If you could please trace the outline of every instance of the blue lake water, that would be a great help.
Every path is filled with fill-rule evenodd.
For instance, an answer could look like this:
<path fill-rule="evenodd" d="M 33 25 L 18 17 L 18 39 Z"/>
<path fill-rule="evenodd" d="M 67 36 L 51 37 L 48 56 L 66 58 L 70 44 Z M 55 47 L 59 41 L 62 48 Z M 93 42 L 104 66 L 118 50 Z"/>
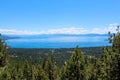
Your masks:
<path fill-rule="evenodd" d="M 11 39 L 10 39 L 6 41 L 8 46 L 12 47 L 13 48 L 73 48 L 77 46 L 78 45 L 80 47 L 91 47 L 102 46 L 106 46 L 111 45 L 108 42 L 108 36 L 106 35 L 78 35 L 80 36 L 76 35 L 35 35 L 33 36 L 18 36 L 21 38 Z"/>

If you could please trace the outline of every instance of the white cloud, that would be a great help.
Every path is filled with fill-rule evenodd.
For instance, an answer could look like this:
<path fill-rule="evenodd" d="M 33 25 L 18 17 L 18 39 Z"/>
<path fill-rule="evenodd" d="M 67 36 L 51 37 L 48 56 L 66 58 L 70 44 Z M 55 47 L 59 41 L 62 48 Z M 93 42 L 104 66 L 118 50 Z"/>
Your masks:
<path fill-rule="evenodd" d="M 113 24 L 109 24 L 108 27 L 104 28 L 93 28 L 91 32 L 91 33 L 104 34 L 108 33 L 109 31 L 113 33 L 116 33 L 116 29 L 119 24 L 115 23 Z"/>
<path fill-rule="evenodd" d="M 52 29 L 45 31 L 26 31 L 14 30 L 4 29 L 0 29 L 0 33 L 4 34 L 8 34 L 21 35 L 27 35 L 42 34 L 87 34 L 91 33 L 98 34 L 105 34 L 109 31 L 114 32 L 116 32 L 116 26 L 119 24 L 110 24 L 108 27 L 104 28 L 99 28 L 101 27 L 90 29 L 92 30 L 89 30 L 85 28 L 77 28 L 73 27 L 69 28 L 53 29 Z"/>
<path fill-rule="evenodd" d="M 87 29 L 81 28 L 63 28 L 59 29 L 52 29 L 45 32 L 48 34 L 83 34 L 88 32 Z"/>
<path fill-rule="evenodd" d="M 4 29 L 0 29 L 0 33 L 5 34 L 9 34 L 22 35 L 20 34 L 24 35 L 28 35 L 37 34 L 37 32 L 27 31 L 14 30 Z"/>
<path fill-rule="evenodd" d="M 15 30 L 1 29 L 0 28 L 0 33 L 5 34 L 9 34 L 22 35 L 27 35 L 40 34 L 83 34 L 88 32 L 89 31 L 83 28 L 62 28 L 60 29 L 52 29 L 45 31 L 38 31 L 40 32 L 36 31 L 25 31 Z"/>
<path fill-rule="evenodd" d="M 112 23 L 114 24 L 110 24 L 107 26 L 111 27 L 115 27 L 119 25 L 118 23 Z"/>

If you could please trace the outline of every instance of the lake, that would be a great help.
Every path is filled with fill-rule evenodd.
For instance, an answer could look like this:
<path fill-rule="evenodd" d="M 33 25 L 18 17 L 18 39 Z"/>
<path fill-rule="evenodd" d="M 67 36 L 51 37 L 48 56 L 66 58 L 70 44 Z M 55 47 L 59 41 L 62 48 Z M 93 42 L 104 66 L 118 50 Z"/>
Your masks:
<path fill-rule="evenodd" d="M 105 46 L 109 46 L 110 44 L 108 42 L 108 36 L 106 35 L 96 35 L 90 34 L 92 35 L 88 34 L 90 35 L 40 35 L 24 36 L 17 36 L 21 38 L 11 39 L 9 39 L 6 41 L 7 45 L 13 48 L 73 48 L 77 46 L 78 45 L 80 47 L 90 47 Z"/>

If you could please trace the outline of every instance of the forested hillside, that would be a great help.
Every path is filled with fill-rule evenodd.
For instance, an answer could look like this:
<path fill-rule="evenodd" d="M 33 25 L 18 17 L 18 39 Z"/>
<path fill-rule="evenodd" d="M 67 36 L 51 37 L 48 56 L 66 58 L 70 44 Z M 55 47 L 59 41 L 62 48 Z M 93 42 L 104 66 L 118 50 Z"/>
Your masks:
<path fill-rule="evenodd" d="M 9 48 L 8 51 L 9 56 L 13 59 L 14 59 L 14 63 L 22 62 L 27 59 L 29 59 L 30 56 L 31 58 L 33 63 L 36 64 L 42 63 L 44 59 L 45 59 L 50 56 L 53 56 L 55 60 L 58 67 L 62 66 L 66 60 L 68 60 L 70 57 L 74 52 L 74 48 Z M 86 48 L 81 48 L 81 49 L 84 53 L 84 54 L 88 56 L 93 55 L 95 55 L 97 57 L 103 52 L 103 48 L 102 50 L 103 47 L 84 47 Z"/>
<path fill-rule="evenodd" d="M 94 51 L 86 54 L 86 52 L 81 50 L 78 46 L 74 49 L 67 50 L 67 51 L 63 49 L 54 49 L 56 50 L 51 49 L 47 51 L 48 50 L 45 50 L 42 52 L 37 53 L 33 51 L 33 54 L 27 58 L 26 58 L 25 54 L 21 54 L 21 52 L 16 54 L 14 49 L 10 49 L 13 50 L 11 51 L 7 48 L 7 46 L 0 38 L 0 80 L 120 80 L 120 40 L 119 25 L 116 34 L 113 34 L 109 32 L 109 40 L 112 45 L 111 47 L 103 47 L 100 55 L 99 56 L 95 56 L 94 53 Z M 44 53 L 44 55 L 48 55 L 43 61 L 37 62 L 37 64 L 34 63 L 36 62 L 32 59 L 36 57 L 30 57 L 38 54 L 42 54 L 40 53 Z M 58 67 L 57 62 L 57 57 L 58 55 L 59 57 L 59 61 L 63 59 L 64 59 L 65 56 L 67 60 L 65 60 L 64 64 L 60 67 Z M 22 57 L 19 57 L 23 59 L 22 61 L 17 61 L 17 64 L 15 60 L 20 60 L 19 58 L 17 59 L 13 58 L 22 55 Z M 15 52 L 15 54 L 10 55 L 9 52 L 14 52 Z M 30 54 L 24 50 L 21 51 L 27 54 Z M 37 57 L 44 57 L 44 56 L 41 55 Z M 51 54 L 47 54 L 50 50 Z M 59 54 L 63 54 L 63 56 L 60 56 L 59 55 Z M 40 58 L 38 58 L 39 61 Z M 55 51 L 58 50 L 60 51 Z M 67 53 L 68 50 L 68 55 Z M 31 51 L 30 49 L 29 51 Z M 90 55 L 87 55 L 88 54 Z M 16 63 L 13 63 L 14 62 Z"/>

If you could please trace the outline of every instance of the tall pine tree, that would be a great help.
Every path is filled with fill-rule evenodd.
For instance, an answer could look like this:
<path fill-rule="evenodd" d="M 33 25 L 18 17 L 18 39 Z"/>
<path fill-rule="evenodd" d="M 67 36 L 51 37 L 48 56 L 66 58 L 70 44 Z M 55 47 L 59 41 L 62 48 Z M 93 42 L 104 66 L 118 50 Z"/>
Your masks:
<path fill-rule="evenodd" d="M 7 47 L 5 43 L 2 39 L 1 34 L 0 35 L 0 68 L 5 66 L 7 62 Z"/>

